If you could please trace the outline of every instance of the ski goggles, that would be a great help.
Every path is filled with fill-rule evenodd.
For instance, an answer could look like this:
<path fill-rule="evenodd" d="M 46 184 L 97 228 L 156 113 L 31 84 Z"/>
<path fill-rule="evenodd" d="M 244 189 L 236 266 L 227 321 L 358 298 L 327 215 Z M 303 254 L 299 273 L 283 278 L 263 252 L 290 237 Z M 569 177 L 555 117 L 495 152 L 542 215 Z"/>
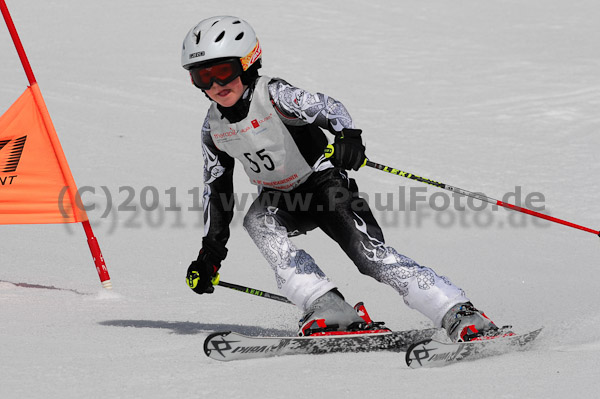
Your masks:
<path fill-rule="evenodd" d="M 190 74 L 193 84 L 201 90 L 208 90 L 215 82 L 222 86 L 223 86 L 231 82 L 236 78 L 242 74 L 242 68 L 239 59 L 234 59 L 219 63 L 214 65 L 195 68 L 190 69 Z"/>

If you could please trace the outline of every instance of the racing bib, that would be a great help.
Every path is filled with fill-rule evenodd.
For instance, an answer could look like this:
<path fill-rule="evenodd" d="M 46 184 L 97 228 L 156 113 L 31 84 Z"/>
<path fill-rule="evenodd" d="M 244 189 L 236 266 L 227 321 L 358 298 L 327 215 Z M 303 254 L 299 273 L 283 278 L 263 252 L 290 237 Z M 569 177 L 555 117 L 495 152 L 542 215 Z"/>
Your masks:
<path fill-rule="evenodd" d="M 230 123 L 222 117 L 214 102 L 210 108 L 209 117 L 210 129 L 213 141 L 218 149 L 241 161 L 252 184 L 283 191 L 289 191 L 301 184 L 312 172 L 312 168 L 305 160 L 287 129 L 278 116 L 276 111 L 271 103 L 267 85 L 271 78 L 263 76 L 259 78 L 255 88 L 247 117 L 238 123 Z"/>

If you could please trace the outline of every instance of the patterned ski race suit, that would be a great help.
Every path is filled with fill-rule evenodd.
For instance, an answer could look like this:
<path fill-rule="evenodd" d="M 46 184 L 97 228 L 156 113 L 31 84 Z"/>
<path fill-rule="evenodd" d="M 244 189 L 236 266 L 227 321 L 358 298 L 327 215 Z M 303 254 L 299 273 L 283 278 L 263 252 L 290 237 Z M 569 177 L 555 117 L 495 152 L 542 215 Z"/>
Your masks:
<path fill-rule="evenodd" d="M 319 228 L 336 242 L 354 263 L 360 272 L 390 286 L 402 295 L 406 304 L 431 319 L 436 327 L 440 327 L 445 313 L 456 304 L 468 301 L 463 291 L 445 278 L 385 245 L 383 234 L 366 201 L 359 196 L 356 182 L 342 169 L 335 167 L 323 156 L 327 141 L 323 128 L 335 135 L 346 129 L 354 128 L 353 121 L 343 104 L 321 93 L 313 94 L 293 86 L 280 79 L 262 76 L 247 89 L 242 99 L 247 108 L 239 117 L 232 117 L 213 102 L 202 128 L 204 167 L 204 246 L 221 248 L 226 253 L 225 246 L 230 236 L 229 225 L 233 216 L 233 171 L 235 157 L 241 162 L 252 183 L 258 186 L 260 193 L 244 217 L 244 227 L 275 273 L 277 285 L 283 295 L 305 311 L 314 300 L 335 287 L 308 253 L 294 245 L 290 237 Z"/>

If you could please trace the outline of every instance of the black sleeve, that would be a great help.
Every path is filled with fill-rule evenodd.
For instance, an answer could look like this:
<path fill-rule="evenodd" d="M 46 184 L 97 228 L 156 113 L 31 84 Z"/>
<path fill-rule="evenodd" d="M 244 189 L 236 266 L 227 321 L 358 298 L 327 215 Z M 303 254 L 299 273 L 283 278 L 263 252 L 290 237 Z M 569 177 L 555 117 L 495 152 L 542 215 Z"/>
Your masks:
<path fill-rule="evenodd" d="M 204 191 L 203 195 L 204 227 L 203 247 L 223 260 L 227 254 L 226 245 L 230 235 L 229 226 L 233 217 L 234 204 L 233 181 L 234 159 L 216 147 L 211 136 L 208 115 L 202 129 L 202 143 L 204 166 Z"/>
<path fill-rule="evenodd" d="M 308 123 L 330 131 L 331 133 L 336 134 L 340 132 L 344 129 L 350 129 L 354 128 L 352 119 L 347 109 L 340 101 L 321 93 L 311 93 L 307 91 L 293 86 L 283 80 L 278 78 L 274 78 L 269 83 L 269 93 L 275 107 L 283 116 L 291 119 L 295 118 L 300 123 Z"/>

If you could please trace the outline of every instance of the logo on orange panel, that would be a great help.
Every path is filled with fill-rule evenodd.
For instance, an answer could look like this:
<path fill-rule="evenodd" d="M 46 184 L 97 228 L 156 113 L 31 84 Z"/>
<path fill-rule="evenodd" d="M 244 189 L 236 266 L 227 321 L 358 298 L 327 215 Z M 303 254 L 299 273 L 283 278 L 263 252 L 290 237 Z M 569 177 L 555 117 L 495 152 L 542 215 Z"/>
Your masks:
<path fill-rule="evenodd" d="M 15 139 L 0 140 L 0 174 L 8 173 L 12 173 L 16 171 L 26 142 L 27 136 L 23 136 Z M 8 176 L 0 176 L 0 185 L 10 185 L 17 176 L 15 175 Z"/>
<path fill-rule="evenodd" d="M 0 173 L 8 173 L 15 172 L 17 168 L 26 142 L 27 136 L 24 136 L 16 139 L 6 140 L 0 140 Z"/>

